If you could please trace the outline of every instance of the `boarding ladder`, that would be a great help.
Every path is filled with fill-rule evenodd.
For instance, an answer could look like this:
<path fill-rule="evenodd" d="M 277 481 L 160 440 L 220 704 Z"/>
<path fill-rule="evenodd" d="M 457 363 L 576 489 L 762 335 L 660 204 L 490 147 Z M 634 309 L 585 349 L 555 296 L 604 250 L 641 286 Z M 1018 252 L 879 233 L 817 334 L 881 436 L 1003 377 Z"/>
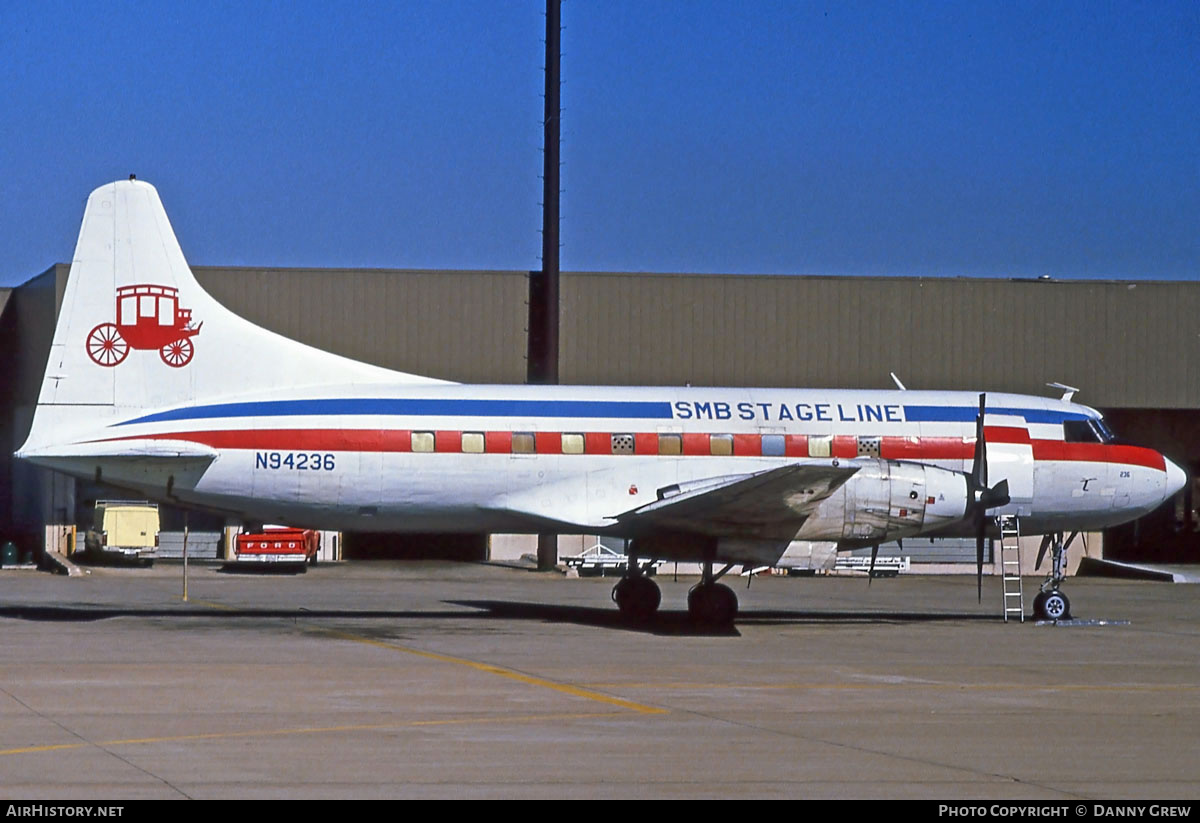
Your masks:
<path fill-rule="evenodd" d="M 1020 535 L 1018 518 L 1012 515 L 1003 515 L 999 518 L 1000 526 L 1000 555 L 1003 595 L 1003 616 L 1006 623 L 1013 615 L 1023 624 L 1024 616 L 1023 585 L 1021 576 Z"/>

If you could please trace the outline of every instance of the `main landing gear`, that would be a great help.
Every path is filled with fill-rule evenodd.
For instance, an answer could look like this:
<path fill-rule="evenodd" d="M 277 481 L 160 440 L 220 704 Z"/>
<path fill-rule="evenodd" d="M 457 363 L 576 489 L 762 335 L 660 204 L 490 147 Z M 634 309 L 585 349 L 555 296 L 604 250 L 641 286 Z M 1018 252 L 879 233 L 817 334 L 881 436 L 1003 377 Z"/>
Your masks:
<path fill-rule="evenodd" d="M 738 611 L 738 600 L 733 590 L 717 581 L 732 568 L 732 564 L 726 565 L 719 573 L 713 574 L 713 563 L 707 560 L 703 565 L 702 580 L 690 590 L 687 598 L 689 615 L 695 623 L 708 627 L 724 627 L 732 624 Z M 644 574 L 635 555 L 630 554 L 628 560 L 628 573 L 614 586 L 611 596 L 623 616 L 633 622 L 643 622 L 653 616 L 661 602 L 661 592 L 658 586 Z"/>
<path fill-rule="evenodd" d="M 661 592 L 658 586 L 646 576 L 637 556 L 627 547 L 627 573 L 614 587 L 611 595 L 621 614 L 627 619 L 634 622 L 643 622 L 651 617 L 657 610 L 661 602 Z"/>
<path fill-rule="evenodd" d="M 1042 541 L 1035 568 L 1040 566 L 1048 547 L 1051 552 L 1051 569 L 1045 581 L 1041 584 L 1040 591 L 1035 597 L 1033 603 L 1033 612 L 1036 619 L 1056 621 L 1071 619 L 1070 600 L 1059 590 L 1066 577 L 1066 550 L 1079 532 L 1072 532 L 1069 538 L 1064 542 L 1062 532 L 1046 534 Z"/>
<path fill-rule="evenodd" d="M 738 610 L 738 601 L 735 593 L 728 586 L 715 582 L 732 568 L 732 564 L 728 564 L 714 576 L 712 562 L 707 560 L 703 563 L 702 580 L 688 592 L 688 606 L 689 614 L 693 621 L 701 625 L 711 627 L 722 627 L 732 625 Z"/>
<path fill-rule="evenodd" d="M 643 622 L 653 616 L 661 603 L 661 593 L 658 585 L 644 575 L 631 561 L 631 571 L 616 584 L 612 591 L 612 598 L 623 616 L 634 622 Z"/>

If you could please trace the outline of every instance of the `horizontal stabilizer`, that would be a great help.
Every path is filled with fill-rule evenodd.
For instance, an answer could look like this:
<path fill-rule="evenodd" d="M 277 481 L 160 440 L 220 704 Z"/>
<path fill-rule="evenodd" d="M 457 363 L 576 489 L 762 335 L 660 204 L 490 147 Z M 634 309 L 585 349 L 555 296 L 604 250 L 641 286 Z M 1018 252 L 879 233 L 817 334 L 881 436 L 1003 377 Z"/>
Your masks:
<path fill-rule="evenodd" d="M 145 439 L 135 440 L 103 441 L 54 447 L 17 453 L 35 465 L 77 476 L 91 477 L 95 481 L 153 496 L 165 489 L 167 498 L 178 499 L 177 495 L 195 487 L 219 456 L 215 449 L 199 444 L 182 441 Z"/>
<path fill-rule="evenodd" d="M 145 458 L 206 460 L 211 461 L 219 455 L 214 448 L 190 441 L 159 439 L 121 439 L 69 445 L 19 452 L 15 455 L 19 458 L 28 459 L 36 463 L 49 458 L 70 458 L 88 462 L 100 459 Z"/>

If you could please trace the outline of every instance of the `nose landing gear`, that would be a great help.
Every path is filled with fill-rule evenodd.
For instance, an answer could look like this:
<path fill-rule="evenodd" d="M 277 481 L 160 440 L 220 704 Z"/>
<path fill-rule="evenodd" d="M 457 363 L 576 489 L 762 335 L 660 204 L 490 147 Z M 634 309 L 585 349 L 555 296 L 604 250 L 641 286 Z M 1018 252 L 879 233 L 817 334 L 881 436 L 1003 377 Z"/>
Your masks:
<path fill-rule="evenodd" d="M 1049 620 L 1054 621 L 1070 619 L 1070 606 L 1069 599 L 1060 590 L 1052 589 L 1048 591 L 1043 591 L 1036 595 L 1033 602 L 1033 609 L 1035 617 L 1042 620 Z"/>
<path fill-rule="evenodd" d="M 1078 536 L 1078 532 L 1072 532 L 1064 543 L 1063 532 L 1046 534 L 1042 542 L 1035 567 L 1040 567 L 1048 547 L 1051 553 L 1051 569 L 1046 579 L 1041 585 L 1039 594 L 1035 596 L 1033 603 L 1033 611 L 1035 619 L 1057 621 L 1071 619 L 1070 602 L 1066 595 L 1061 592 L 1060 588 L 1066 577 L 1066 550 L 1074 539 Z"/>

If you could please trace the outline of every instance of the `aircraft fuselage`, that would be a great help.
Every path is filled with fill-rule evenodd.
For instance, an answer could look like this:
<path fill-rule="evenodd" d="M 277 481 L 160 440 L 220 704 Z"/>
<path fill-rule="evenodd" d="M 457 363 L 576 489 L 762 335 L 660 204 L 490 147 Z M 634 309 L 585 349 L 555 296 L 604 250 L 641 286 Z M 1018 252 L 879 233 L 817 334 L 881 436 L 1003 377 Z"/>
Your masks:
<path fill-rule="evenodd" d="M 405 531 L 535 531 L 549 529 L 622 534 L 616 515 L 660 499 L 664 489 L 709 478 L 756 473 L 799 461 L 860 466 L 858 474 L 825 500 L 800 529 L 797 538 L 861 544 L 920 534 L 970 533 L 954 526 L 962 514 L 958 489 L 941 488 L 969 470 L 975 441 L 976 394 L 967 392 L 424 385 L 388 390 L 381 386 L 354 385 L 240 396 L 125 416 L 71 438 L 98 452 L 91 457 L 69 456 L 70 447 L 31 458 L 83 477 L 100 476 L 113 483 L 247 517 L 346 530 Z M 1048 398 L 997 393 L 989 395 L 985 427 L 991 482 L 1007 479 L 1012 501 L 992 514 L 1018 514 L 1028 532 L 1104 527 L 1129 520 L 1160 505 L 1172 488 L 1173 465 L 1152 449 L 1101 442 L 1070 442 L 1063 423 L 1101 419 L 1088 407 Z M 125 455 L 110 460 L 102 452 L 154 442 L 195 444 L 216 454 L 199 474 L 154 469 Z M 907 476 L 926 468 L 940 470 L 937 480 Z M 893 493 L 907 482 L 904 498 Z"/>

